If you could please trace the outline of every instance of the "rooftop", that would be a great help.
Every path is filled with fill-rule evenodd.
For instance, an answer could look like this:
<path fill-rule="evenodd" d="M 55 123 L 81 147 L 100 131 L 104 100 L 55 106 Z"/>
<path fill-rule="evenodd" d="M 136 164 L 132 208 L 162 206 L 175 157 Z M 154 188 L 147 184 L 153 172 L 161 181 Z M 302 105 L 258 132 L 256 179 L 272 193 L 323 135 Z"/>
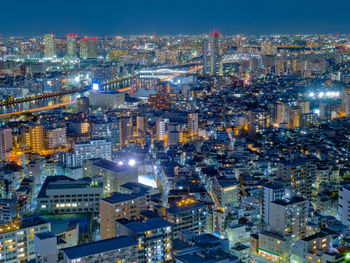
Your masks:
<path fill-rule="evenodd" d="M 135 233 L 139 233 L 148 231 L 161 228 L 170 227 L 173 225 L 169 222 L 160 218 L 151 218 L 151 219 L 140 222 L 138 221 L 131 222 L 124 225 L 126 227 Z"/>
<path fill-rule="evenodd" d="M 121 237 L 117 237 L 88 243 L 68 248 L 64 249 L 63 250 L 64 254 L 70 259 L 75 259 L 109 251 L 126 247 L 132 246 L 136 246 L 137 244 L 135 240 L 132 237 L 128 236 L 119 236 Z"/>

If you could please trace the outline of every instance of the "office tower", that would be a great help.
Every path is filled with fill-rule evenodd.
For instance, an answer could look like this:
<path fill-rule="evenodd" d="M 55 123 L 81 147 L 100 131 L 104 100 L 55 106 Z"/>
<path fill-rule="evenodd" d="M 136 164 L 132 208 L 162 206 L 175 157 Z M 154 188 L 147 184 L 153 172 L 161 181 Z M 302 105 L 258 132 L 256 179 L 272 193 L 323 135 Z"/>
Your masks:
<path fill-rule="evenodd" d="M 91 139 L 90 141 L 82 142 L 74 142 L 73 146 L 74 154 L 75 167 L 80 167 L 82 164 L 84 160 L 86 160 L 96 158 L 101 158 L 109 160 L 111 159 L 111 142 L 109 142 L 104 139 Z"/>
<path fill-rule="evenodd" d="M 283 183 L 277 182 L 271 182 L 264 185 L 263 186 L 263 195 L 262 210 L 262 214 L 263 220 L 268 226 L 269 222 L 269 219 L 270 205 L 272 201 L 280 200 L 284 199 L 285 195 L 285 187 Z"/>
<path fill-rule="evenodd" d="M 196 234 L 200 234 L 205 233 L 206 225 L 207 223 L 208 207 L 204 204 L 191 199 L 186 199 L 181 201 L 180 201 L 173 205 L 169 208 L 167 208 L 166 215 L 166 220 L 173 224 L 173 233 L 174 237 L 178 238 L 181 231 L 189 230 Z"/>
<path fill-rule="evenodd" d="M 206 75 L 217 75 L 222 73 L 221 64 L 221 60 L 219 42 L 219 38 L 220 32 L 215 32 L 215 31 L 209 35 L 209 39 L 205 39 L 203 42 L 203 73 Z"/>
<path fill-rule="evenodd" d="M 129 117 L 123 117 L 119 120 L 120 138 L 120 149 L 121 149 L 126 145 L 127 145 L 132 134 L 132 119 Z"/>
<path fill-rule="evenodd" d="M 12 131 L 11 129 L 0 129 L 0 160 L 4 160 L 6 156 L 6 154 L 10 152 L 12 149 L 13 142 Z"/>
<path fill-rule="evenodd" d="M 77 180 L 64 176 L 48 176 L 43 184 L 37 197 L 38 207 L 38 211 L 43 214 L 66 214 L 87 213 L 91 212 L 96 213 L 99 211 L 99 201 L 103 196 L 103 185 L 89 178 L 86 178 Z"/>
<path fill-rule="evenodd" d="M 53 34 L 47 34 L 44 36 L 45 40 L 45 58 L 48 59 L 52 59 L 56 58 L 56 44 L 55 35 Z"/>
<path fill-rule="evenodd" d="M 50 232 L 42 232 L 44 233 L 39 233 L 35 234 L 34 239 L 34 246 L 36 254 L 36 262 L 41 263 L 57 263 L 58 261 L 57 237 L 52 233 Z"/>
<path fill-rule="evenodd" d="M 350 227 L 350 185 L 346 185 L 339 189 L 338 208 L 338 213 L 341 219 L 342 224 L 346 225 L 346 226 Z"/>
<path fill-rule="evenodd" d="M 123 223 L 123 220 L 118 220 L 115 222 L 116 226 L 116 236 L 131 236 L 135 239 L 138 244 L 139 251 L 138 252 L 138 262 L 172 262 L 172 224 L 160 218 L 153 218 L 143 221 L 136 221 Z"/>
<path fill-rule="evenodd" d="M 150 196 L 147 190 L 136 193 L 127 194 L 117 193 L 112 193 L 110 197 L 104 198 L 100 200 L 100 229 L 101 239 L 111 238 L 115 236 L 115 220 L 126 218 L 127 219 L 140 219 L 141 213 L 148 210 L 148 205 L 150 201 Z"/>
<path fill-rule="evenodd" d="M 29 127 L 29 132 L 26 137 L 26 145 L 28 145 L 31 151 L 34 152 L 42 151 L 44 148 L 44 135 L 43 126 L 39 125 L 34 125 Z"/>
<path fill-rule="evenodd" d="M 190 137 L 198 135 L 198 113 L 189 113 L 187 117 L 187 123 L 189 135 L 192 136 Z"/>
<path fill-rule="evenodd" d="M 83 161 L 83 176 L 92 178 L 96 175 L 102 176 L 103 178 L 104 191 L 104 195 L 107 196 L 114 192 L 119 192 L 121 185 L 131 182 L 138 182 L 138 165 L 130 165 L 127 163 L 124 164 L 122 161 L 116 162 L 111 161 L 102 159 L 91 159 Z"/>
<path fill-rule="evenodd" d="M 67 34 L 67 58 L 70 59 L 75 59 L 77 56 L 76 41 L 77 35 L 75 34 Z"/>
<path fill-rule="evenodd" d="M 312 262 L 328 262 L 322 260 L 323 253 L 329 251 L 330 247 L 330 242 L 331 236 L 327 233 L 323 232 L 319 232 L 315 234 L 310 236 L 309 236 L 297 241 L 291 248 L 291 262 L 305 263 Z"/>
<path fill-rule="evenodd" d="M 156 132 L 157 138 L 159 141 L 163 141 L 166 140 L 166 134 L 167 136 L 166 127 L 166 121 L 161 118 L 158 118 L 156 122 Z"/>
<path fill-rule="evenodd" d="M 85 59 L 96 59 L 97 57 L 97 38 L 95 37 L 91 38 L 87 38 L 81 39 L 80 48 L 80 58 Z"/>
<path fill-rule="evenodd" d="M 217 202 L 219 206 L 219 208 L 226 208 L 229 206 L 239 206 L 240 202 L 239 197 L 239 183 L 235 180 L 221 180 L 216 177 L 215 177 L 211 180 L 212 184 L 213 195 Z"/>
<path fill-rule="evenodd" d="M 2 226 L 0 232 L 0 241 L 1 261 L 6 263 L 19 262 L 27 262 L 31 260 L 36 258 L 34 246 L 34 235 L 38 233 L 46 232 L 50 231 L 50 224 L 44 220 L 38 217 L 29 217 L 27 218 L 23 218 L 20 220 L 17 219 Z"/>
<path fill-rule="evenodd" d="M 139 251 L 137 243 L 133 237 L 127 236 L 118 237 L 87 243 L 72 247 L 66 248 L 62 250 L 63 253 L 64 263 L 73 263 L 108 262 L 133 263 L 140 262 L 138 258 L 139 255 L 138 252 Z"/>
<path fill-rule="evenodd" d="M 270 231 L 278 233 L 284 236 L 291 236 L 292 240 L 295 241 L 305 237 L 308 234 L 306 233 L 307 227 L 308 217 L 309 201 L 303 198 L 295 196 L 290 199 L 286 200 L 276 200 L 270 203 L 269 220 L 269 225 Z"/>
<path fill-rule="evenodd" d="M 301 107 L 297 106 L 293 106 L 289 108 L 289 112 L 288 117 L 289 117 L 288 122 L 288 126 L 290 129 L 299 128 L 301 125 L 301 117 L 302 111 Z"/>
<path fill-rule="evenodd" d="M 297 158 L 295 159 L 289 160 L 278 163 L 277 170 L 277 175 L 286 185 L 286 187 L 291 188 L 294 194 L 301 196 L 310 200 L 312 196 L 312 184 L 316 182 L 316 165 L 310 159 L 306 158 Z"/>
<path fill-rule="evenodd" d="M 290 246 L 291 244 L 289 239 L 279 234 L 267 231 L 263 231 L 256 235 L 251 235 L 250 244 L 251 249 L 251 253 L 252 253 L 250 262 L 255 263 L 263 263 L 271 262 L 290 263 Z"/>
<path fill-rule="evenodd" d="M 66 127 L 57 127 L 59 128 L 45 129 L 44 132 L 44 145 L 46 149 L 52 149 L 65 147 L 67 146 L 67 142 Z"/>

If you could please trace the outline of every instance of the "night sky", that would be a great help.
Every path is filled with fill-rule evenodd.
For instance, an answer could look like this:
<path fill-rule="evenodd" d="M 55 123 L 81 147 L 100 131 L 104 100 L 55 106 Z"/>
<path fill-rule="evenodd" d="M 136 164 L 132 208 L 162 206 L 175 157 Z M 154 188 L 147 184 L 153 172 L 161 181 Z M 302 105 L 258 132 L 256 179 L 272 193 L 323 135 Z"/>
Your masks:
<path fill-rule="evenodd" d="M 200 34 L 210 31 L 215 28 L 224 34 L 243 33 L 329 33 L 342 32 L 346 33 L 350 31 L 350 0 L 331 1 L 327 0 L 252 0 L 248 1 L 240 0 L 201 0 L 124 0 L 25 0 L 9 1 L 1 0 L 0 33 L 7 35 L 37 35 L 52 31 L 56 34 L 74 33 L 96 35 L 111 34 L 109 35 L 122 34 L 121 35 L 138 33 L 175 34 L 179 33 Z"/>

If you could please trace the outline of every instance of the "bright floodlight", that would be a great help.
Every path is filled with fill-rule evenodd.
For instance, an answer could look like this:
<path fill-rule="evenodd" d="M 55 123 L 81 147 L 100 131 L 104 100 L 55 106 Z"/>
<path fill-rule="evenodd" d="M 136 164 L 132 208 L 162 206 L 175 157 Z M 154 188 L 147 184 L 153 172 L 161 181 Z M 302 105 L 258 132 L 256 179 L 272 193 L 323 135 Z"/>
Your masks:
<path fill-rule="evenodd" d="M 136 163 L 137 162 L 133 159 L 130 159 L 128 163 L 130 166 L 134 166 Z"/>
<path fill-rule="evenodd" d="M 123 165 L 123 161 L 119 161 L 118 164 L 119 166 Z"/>
<path fill-rule="evenodd" d="M 97 90 L 99 90 L 99 84 L 97 83 L 93 83 L 92 88 L 92 89 L 96 91 Z"/>
<path fill-rule="evenodd" d="M 324 92 L 320 92 L 318 97 L 321 98 L 324 96 Z"/>
<path fill-rule="evenodd" d="M 74 79 L 75 82 L 80 82 L 80 76 L 76 76 Z"/>
<path fill-rule="evenodd" d="M 312 92 L 310 92 L 309 96 L 312 97 L 314 97 L 314 93 Z"/>

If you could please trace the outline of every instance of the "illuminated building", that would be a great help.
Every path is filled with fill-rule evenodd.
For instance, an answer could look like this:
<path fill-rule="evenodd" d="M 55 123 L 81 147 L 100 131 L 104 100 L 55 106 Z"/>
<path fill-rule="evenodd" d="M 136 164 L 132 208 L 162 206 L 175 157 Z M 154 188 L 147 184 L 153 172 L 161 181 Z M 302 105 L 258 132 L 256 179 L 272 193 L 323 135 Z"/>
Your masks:
<path fill-rule="evenodd" d="M 58 127 L 60 128 L 45 129 L 44 132 L 45 139 L 44 137 L 45 148 L 48 149 L 53 149 L 61 147 L 65 147 L 67 146 L 67 142 L 66 127 Z"/>
<path fill-rule="evenodd" d="M 206 205 L 191 199 L 185 199 L 172 206 L 166 210 L 166 219 L 173 224 L 173 234 L 175 238 L 179 236 L 180 232 L 184 230 L 188 230 L 196 234 L 200 234 L 205 233 L 208 213 L 208 209 Z"/>
<path fill-rule="evenodd" d="M 310 200 L 312 196 L 312 185 L 316 180 L 316 166 L 310 159 L 304 158 L 299 158 L 280 162 L 279 161 L 277 169 L 277 174 L 278 178 L 282 180 L 286 185 L 286 187 L 290 187 L 295 194 L 301 196 Z"/>
<path fill-rule="evenodd" d="M 156 129 L 157 139 L 160 141 L 164 141 L 166 138 L 167 133 L 166 128 L 166 121 L 161 118 L 158 118 L 156 124 Z"/>
<path fill-rule="evenodd" d="M 48 59 L 52 59 L 56 58 L 56 44 L 55 35 L 53 34 L 47 34 L 44 36 L 45 40 L 45 58 Z"/>
<path fill-rule="evenodd" d="M 15 199 L 0 199 L 0 224 L 4 224 L 8 222 L 13 220 L 17 215 L 18 209 L 17 204 L 17 200 Z"/>
<path fill-rule="evenodd" d="M 283 199 L 285 196 L 285 185 L 279 182 L 271 182 L 264 185 L 263 186 L 263 195 L 262 212 L 263 220 L 268 226 L 269 222 L 270 205 L 272 201 L 279 200 Z"/>
<path fill-rule="evenodd" d="M 313 235 L 309 236 L 297 241 L 291 248 L 291 262 L 299 263 L 318 262 L 325 262 L 327 261 L 322 261 L 322 257 L 323 253 L 321 252 L 328 252 L 330 248 L 330 239 L 331 239 L 330 235 L 324 232 L 320 232 Z"/>
<path fill-rule="evenodd" d="M 66 214 L 87 213 L 92 212 L 97 213 L 99 210 L 99 201 L 103 196 L 103 185 L 96 182 L 89 178 L 77 180 L 64 176 L 48 176 L 45 181 L 37 197 L 38 205 L 38 211 L 42 214 Z"/>
<path fill-rule="evenodd" d="M 208 211 L 206 227 L 206 232 L 211 234 L 217 237 L 222 238 L 226 236 L 226 233 L 228 238 L 230 238 L 230 232 L 226 224 L 226 214 L 223 209 L 218 209 L 212 208 L 212 209 Z"/>
<path fill-rule="evenodd" d="M 89 111 L 89 98 L 85 97 L 81 97 L 83 98 L 78 98 L 77 101 L 77 112 L 88 113 Z"/>
<path fill-rule="evenodd" d="M 247 116 L 248 114 L 248 131 L 251 135 L 252 134 L 258 133 L 264 131 L 266 127 L 268 127 L 270 121 L 267 112 L 262 110 L 249 110 Z"/>
<path fill-rule="evenodd" d="M 67 58 L 70 59 L 75 59 L 77 56 L 76 40 L 77 36 L 76 34 L 67 34 Z"/>
<path fill-rule="evenodd" d="M 126 144 L 127 146 L 128 142 L 132 135 L 132 119 L 129 117 L 121 117 L 119 121 L 119 126 L 120 132 L 119 130 L 120 138 L 120 149 L 122 149 Z"/>
<path fill-rule="evenodd" d="M 239 183 L 235 180 L 221 180 L 216 177 L 214 177 L 212 181 L 212 188 L 214 197 L 217 201 L 221 208 L 224 208 L 230 206 L 239 206 L 240 202 L 239 197 L 239 190 L 240 192 Z"/>
<path fill-rule="evenodd" d="M 0 225 L 0 254 L 1 254 L 0 258 L 1 262 L 27 262 L 31 260 L 36 258 L 36 255 L 34 247 L 34 235 L 38 233 L 50 231 L 50 223 L 47 222 L 39 217 L 27 217 L 29 218 L 24 218 L 20 221 L 17 219 L 4 225 Z"/>
<path fill-rule="evenodd" d="M 131 236 L 137 241 L 139 250 L 138 255 L 139 255 L 138 262 L 172 262 L 172 241 L 173 237 L 172 228 L 172 224 L 160 218 L 153 218 L 143 221 L 135 221 L 123 223 L 123 220 L 118 220 L 115 222 L 116 226 L 116 236 L 122 236 L 126 235 Z"/>
<path fill-rule="evenodd" d="M 137 193 L 127 194 L 117 193 L 113 193 L 108 197 L 100 200 L 100 229 L 101 239 L 111 238 L 115 236 L 115 220 L 124 218 L 129 219 L 139 219 L 142 212 L 148 210 L 150 199 L 150 197 L 147 190 Z"/>
<path fill-rule="evenodd" d="M 158 109 L 156 110 L 165 109 L 169 109 L 170 107 L 170 102 L 167 96 L 166 96 L 159 94 L 153 95 L 155 94 L 151 94 L 148 99 L 148 104 L 153 108 Z"/>
<path fill-rule="evenodd" d="M 203 45 L 203 73 L 206 75 L 216 75 L 221 74 L 221 60 L 219 42 L 219 38 L 220 32 L 215 32 L 215 31 L 209 35 L 209 39 L 205 39 Z"/>
<path fill-rule="evenodd" d="M 28 145 L 29 146 L 31 151 L 34 152 L 42 151 L 44 148 L 44 135 L 43 126 L 39 125 L 29 126 L 29 132 L 26 136 L 26 145 Z"/>
<path fill-rule="evenodd" d="M 75 167 L 77 167 L 81 166 L 84 160 L 86 160 L 96 158 L 101 158 L 109 160 L 111 159 L 111 142 L 106 141 L 105 139 L 91 139 L 90 141 L 84 142 L 74 142 L 73 146 L 74 152 Z"/>
<path fill-rule="evenodd" d="M 271 263 L 275 262 L 288 263 L 290 262 L 290 241 L 286 238 L 276 233 L 265 231 L 261 231 L 258 236 L 251 236 L 250 244 L 252 253 L 250 262 L 255 263 Z"/>
<path fill-rule="evenodd" d="M 0 129 L 0 160 L 4 160 L 6 156 L 6 154 L 10 152 L 12 150 L 13 142 L 12 132 L 11 129 Z"/>
<path fill-rule="evenodd" d="M 187 117 L 187 123 L 188 131 L 190 135 L 190 136 L 194 136 L 198 135 L 198 113 L 189 113 Z"/>
<path fill-rule="evenodd" d="M 64 259 L 63 263 L 76 263 L 105 262 L 114 262 L 127 263 L 125 262 L 135 263 L 140 262 L 138 259 L 138 248 L 137 243 L 133 237 L 127 236 L 118 237 L 92 242 L 72 247 L 66 248 L 62 250 Z"/>
<path fill-rule="evenodd" d="M 309 203 L 306 199 L 299 197 L 292 197 L 294 198 L 283 200 L 275 200 L 270 203 L 269 218 L 269 227 L 271 231 L 278 233 L 284 236 L 291 236 L 293 242 L 305 237 L 307 233 L 308 215 Z"/>
<path fill-rule="evenodd" d="M 103 176 L 104 195 L 107 196 L 114 192 L 119 192 L 121 185 L 130 182 L 138 182 L 138 166 L 136 165 L 132 166 L 128 164 L 124 164 L 122 161 L 116 162 L 111 161 L 102 159 L 91 159 L 83 161 L 83 176 L 92 178 L 97 175 L 98 176 Z"/>
<path fill-rule="evenodd" d="M 97 38 L 95 37 L 91 38 L 87 38 L 81 39 L 80 46 L 80 58 L 85 59 L 96 59 L 97 57 Z"/>

